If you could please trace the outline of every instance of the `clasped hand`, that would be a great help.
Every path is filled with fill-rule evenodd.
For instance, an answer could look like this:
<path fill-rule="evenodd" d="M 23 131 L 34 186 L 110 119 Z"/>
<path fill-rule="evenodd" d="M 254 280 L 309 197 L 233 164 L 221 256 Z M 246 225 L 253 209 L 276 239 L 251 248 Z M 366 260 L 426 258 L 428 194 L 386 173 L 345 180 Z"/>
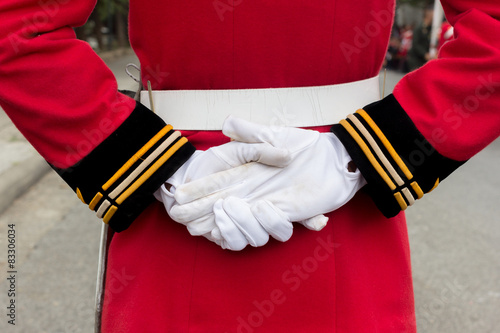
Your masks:
<path fill-rule="evenodd" d="M 336 210 L 350 200 L 366 182 L 359 171 L 348 172 L 348 164 L 351 159 L 344 147 L 334 134 L 294 128 L 263 126 L 230 116 L 223 125 L 223 133 L 235 141 L 203 151 L 197 151 L 165 184 L 154 195 L 163 202 L 170 217 L 174 220 L 185 225 L 192 235 L 202 235 L 225 249 L 240 250 L 249 245 L 256 247 L 265 245 L 271 236 L 280 241 L 286 241 L 292 236 L 293 222 L 298 222 L 312 230 L 321 230 L 329 220 L 323 214 Z"/>

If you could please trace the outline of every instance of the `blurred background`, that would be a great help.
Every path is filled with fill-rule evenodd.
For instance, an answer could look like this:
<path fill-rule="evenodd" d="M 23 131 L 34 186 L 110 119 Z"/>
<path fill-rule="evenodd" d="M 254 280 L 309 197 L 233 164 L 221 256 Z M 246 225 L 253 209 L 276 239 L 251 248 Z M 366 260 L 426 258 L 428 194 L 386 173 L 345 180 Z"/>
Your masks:
<path fill-rule="evenodd" d="M 406 73 L 419 67 L 429 60 L 435 58 L 440 47 L 447 41 L 453 38 L 453 27 L 445 20 L 439 1 L 427 0 L 397 0 L 396 14 L 386 58 L 386 68 L 401 72 Z M 104 52 L 128 47 L 128 0 L 102 0 L 97 3 L 96 8 L 85 25 L 74 30 L 79 39 L 87 41 L 96 52 Z"/>
<path fill-rule="evenodd" d="M 95 216 L 49 168 L 11 123 L 4 112 L 0 112 L 0 309 L 0 332 L 92 332 L 94 323 L 94 302 L 101 223 Z M 497 140 L 458 170 L 434 192 L 424 197 L 418 204 L 407 211 L 408 228 L 411 246 L 418 332 L 448 333 L 465 332 L 500 332 L 500 194 L 500 178 L 495 167 L 500 164 L 500 140 Z M 385 95 L 389 94 L 404 74 L 434 58 L 442 44 L 454 36 L 451 28 L 445 21 L 440 8 L 431 1 L 397 1 L 396 17 L 386 58 L 387 73 L 381 72 L 380 85 L 385 84 Z M 77 36 L 91 45 L 115 73 L 120 89 L 137 90 L 137 83 L 127 76 L 124 69 L 128 63 L 139 63 L 128 44 L 127 27 L 128 0 L 100 0 L 88 23 L 76 30 Z M 9 287 L 7 271 L 7 232 L 9 224 L 16 224 L 17 258 L 17 326 L 7 325 L 7 291 Z"/>
<path fill-rule="evenodd" d="M 97 51 L 103 51 L 110 50 L 121 47 L 126 47 L 129 45 L 128 38 L 128 0 L 99 0 L 95 9 L 87 22 L 84 26 L 75 29 L 76 34 L 78 39 L 85 40 Z"/>

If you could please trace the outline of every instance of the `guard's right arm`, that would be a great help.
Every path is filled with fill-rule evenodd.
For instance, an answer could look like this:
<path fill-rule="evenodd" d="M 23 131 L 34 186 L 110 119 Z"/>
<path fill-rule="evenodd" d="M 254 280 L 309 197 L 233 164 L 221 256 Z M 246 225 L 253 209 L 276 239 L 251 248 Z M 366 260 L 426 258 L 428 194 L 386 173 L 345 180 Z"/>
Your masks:
<path fill-rule="evenodd" d="M 90 208 L 116 231 L 123 231 L 154 199 L 152 193 L 162 185 L 194 152 L 194 148 L 187 140 L 147 109 L 130 98 L 118 92 L 116 82 L 112 73 L 87 43 L 76 39 L 73 28 L 84 24 L 96 4 L 94 0 L 5 0 L 0 3 L 0 104 L 22 133 Z"/>

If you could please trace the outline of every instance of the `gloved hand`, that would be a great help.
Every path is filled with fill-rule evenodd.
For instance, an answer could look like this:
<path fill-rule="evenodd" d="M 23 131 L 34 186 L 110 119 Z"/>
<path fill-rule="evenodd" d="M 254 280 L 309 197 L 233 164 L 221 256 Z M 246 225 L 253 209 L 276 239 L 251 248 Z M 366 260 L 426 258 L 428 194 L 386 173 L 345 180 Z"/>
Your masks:
<path fill-rule="evenodd" d="M 170 216 L 176 221 L 186 225 L 191 235 L 202 235 L 215 242 L 220 245 L 221 237 L 213 238 L 211 232 L 216 228 L 214 215 L 211 208 L 203 214 L 196 214 L 196 220 L 183 219 L 181 221 L 171 214 L 172 207 L 176 204 L 174 197 L 175 190 L 182 184 L 221 171 L 240 166 L 252 161 L 274 166 L 279 167 L 285 166 L 289 163 L 290 159 L 289 153 L 284 149 L 274 147 L 266 143 L 251 144 L 251 145 L 235 142 L 231 142 L 226 144 L 208 149 L 207 151 L 196 151 L 187 162 L 183 164 L 165 184 L 159 189 L 154 194 L 157 199 L 162 202 Z"/>
<path fill-rule="evenodd" d="M 217 227 L 211 232 L 212 238 L 223 239 L 220 245 L 224 248 L 239 250 L 249 244 L 253 245 L 262 243 L 266 236 L 262 229 L 280 241 L 287 241 L 291 236 L 293 228 L 291 222 L 302 221 L 305 226 L 315 230 L 320 230 L 328 220 L 323 214 L 337 209 L 349 201 L 360 188 L 366 183 L 359 171 L 348 172 L 348 164 L 351 159 L 344 147 L 333 133 L 320 133 L 316 131 L 282 127 L 270 127 L 254 124 L 241 119 L 230 117 L 223 124 L 223 134 L 237 141 L 252 144 L 268 144 L 280 151 L 289 151 L 291 162 L 284 168 L 271 167 L 257 163 L 251 163 L 206 176 L 197 180 L 185 183 L 177 188 L 175 199 L 178 203 L 171 208 L 172 217 L 179 221 L 196 221 L 205 217 L 210 211 L 214 211 Z"/>

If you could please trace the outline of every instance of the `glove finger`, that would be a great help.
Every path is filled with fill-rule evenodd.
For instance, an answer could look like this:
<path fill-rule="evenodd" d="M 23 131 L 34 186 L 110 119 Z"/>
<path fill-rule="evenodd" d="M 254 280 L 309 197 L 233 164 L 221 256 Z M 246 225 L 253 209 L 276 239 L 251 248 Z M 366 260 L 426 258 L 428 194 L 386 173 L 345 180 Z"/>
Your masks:
<path fill-rule="evenodd" d="M 251 157 L 247 158 L 248 162 L 254 161 L 271 166 L 279 167 L 283 167 L 287 166 L 290 162 L 292 157 L 288 150 L 275 147 L 267 143 L 260 144 L 242 144 L 241 155 Z"/>
<path fill-rule="evenodd" d="M 231 218 L 228 216 L 223 208 L 223 200 L 221 199 L 216 202 L 213 207 L 215 218 L 215 222 L 221 233 L 222 239 L 223 237 L 222 247 L 235 251 L 239 251 L 249 244 L 245 236 L 238 228 L 233 222 Z"/>
<path fill-rule="evenodd" d="M 227 136 L 238 142 L 253 143 L 267 143 L 276 148 L 280 148 L 289 152 L 290 156 L 294 151 L 298 151 L 317 141 L 320 135 L 318 131 L 300 129 L 291 127 L 273 126 L 266 126 L 250 122 L 240 118 L 229 116 L 224 122 L 222 132 Z"/>
<path fill-rule="evenodd" d="M 222 247 L 222 238 L 217 238 L 213 237 L 212 232 L 210 232 L 203 235 L 202 236 Z"/>
<path fill-rule="evenodd" d="M 216 227 L 214 214 L 212 213 L 187 223 L 186 222 L 186 226 L 190 234 L 194 236 L 198 236 L 203 235 L 209 233 Z"/>
<path fill-rule="evenodd" d="M 270 139 L 272 136 L 272 131 L 269 127 L 247 121 L 243 119 L 231 116 L 228 116 L 225 120 L 222 129 L 223 134 L 228 137 L 240 142 L 253 143 L 261 143 L 266 142 L 270 143 Z"/>
<path fill-rule="evenodd" d="M 288 150 L 275 147 L 268 143 L 251 143 L 232 142 L 212 148 L 212 152 L 220 159 L 224 161 L 233 167 L 252 162 L 257 162 L 272 166 L 283 167 L 289 164 L 291 160 L 291 155 Z"/>
<path fill-rule="evenodd" d="M 274 238 L 282 242 L 287 241 L 292 236 L 293 230 L 293 226 L 286 215 L 278 208 L 270 202 L 266 200 L 260 200 L 251 206 L 251 211 L 255 217 L 266 231 Z"/>
<path fill-rule="evenodd" d="M 265 245 L 269 239 L 269 235 L 254 216 L 248 204 L 240 198 L 233 197 L 229 197 L 223 201 L 223 209 L 233 222 L 245 236 L 251 246 L 256 247 Z"/>
<path fill-rule="evenodd" d="M 179 205 L 179 204 L 173 206 L 169 211 L 169 215 L 174 221 L 185 224 L 190 222 L 201 218 L 204 216 L 213 212 L 213 206 L 216 201 L 220 199 L 220 195 L 216 194 L 207 197 L 203 197 L 200 199 L 184 204 Z"/>
<path fill-rule="evenodd" d="M 307 228 L 311 230 L 318 231 L 322 230 L 326 225 L 328 221 L 328 217 L 327 217 L 323 215 L 318 215 L 313 217 L 299 222 Z"/>
<path fill-rule="evenodd" d="M 179 186 L 176 190 L 174 198 L 179 204 L 185 204 L 195 200 L 199 200 L 210 195 L 240 184 L 243 183 L 250 173 L 258 173 L 261 168 L 270 168 L 254 162 L 246 164 L 224 171 L 218 172 Z"/>
<path fill-rule="evenodd" d="M 223 238 L 219 228 L 216 226 L 211 232 L 211 236 L 212 238 L 222 240 Z"/>

